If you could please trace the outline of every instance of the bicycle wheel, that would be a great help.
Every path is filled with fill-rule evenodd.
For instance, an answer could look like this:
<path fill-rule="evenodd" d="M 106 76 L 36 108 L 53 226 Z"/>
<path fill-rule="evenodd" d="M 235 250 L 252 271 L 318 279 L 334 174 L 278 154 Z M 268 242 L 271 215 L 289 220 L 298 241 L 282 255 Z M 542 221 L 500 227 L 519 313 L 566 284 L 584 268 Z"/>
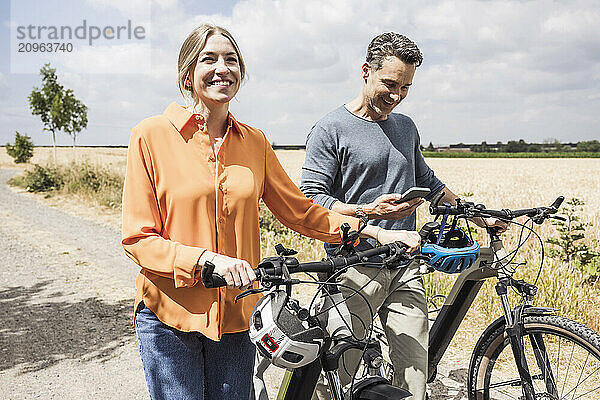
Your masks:
<path fill-rule="evenodd" d="M 533 385 L 537 399 L 550 399 L 591 400 L 600 398 L 600 335 L 581 324 L 560 316 L 546 315 L 526 315 L 524 319 L 523 341 L 526 361 L 533 380 Z M 497 324 L 495 329 L 487 330 L 479 341 L 473 354 L 469 368 L 469 400 L 493 400 L 524 399 L 520 378 L 518 373 L 509 339 L 504 330 L 504 324 Z"/>

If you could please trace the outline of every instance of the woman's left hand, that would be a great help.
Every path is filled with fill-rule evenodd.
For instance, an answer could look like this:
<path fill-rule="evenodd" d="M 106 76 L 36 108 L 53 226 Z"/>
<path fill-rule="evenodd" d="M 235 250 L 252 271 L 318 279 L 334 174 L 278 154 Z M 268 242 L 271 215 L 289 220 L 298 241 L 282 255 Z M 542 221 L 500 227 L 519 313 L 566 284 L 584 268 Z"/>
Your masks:
<path fill-rule="evenodd" d="M 421 242 L 421 238 L 417 231 L 397 230 L 387 230 L 379 227 L 379 231 L 376 235 L 376 239 L 382 244 L 386 244 L 394 242 L 401 242 L 407 246 L 407 253 L 410 253 L 416 250 L 419 246 Z"/>

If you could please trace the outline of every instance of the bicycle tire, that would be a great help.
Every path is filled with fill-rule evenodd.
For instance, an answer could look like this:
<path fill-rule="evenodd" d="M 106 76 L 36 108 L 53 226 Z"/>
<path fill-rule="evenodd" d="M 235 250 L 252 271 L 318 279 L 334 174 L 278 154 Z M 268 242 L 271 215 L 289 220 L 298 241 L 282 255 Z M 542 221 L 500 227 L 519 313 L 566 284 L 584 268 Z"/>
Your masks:
<path fill-rule="evenodd" d="M 592 330 L 577 322 L 561 316 L 551 315 L 525 315 L 522 335 L 528 367 L 532 376 L 537 399 L 556 400 L 560 399 L 585 400 L 600 398 L 600 335 Z M 478 341 L 472 356 L 468 376 L 469 400 L 489 400 L 524 399 L 521 383 L 510 344 L 503 321 L 498 320 L 489 327 Z M 537 356 L 534 347 L 538 349 Z"/>

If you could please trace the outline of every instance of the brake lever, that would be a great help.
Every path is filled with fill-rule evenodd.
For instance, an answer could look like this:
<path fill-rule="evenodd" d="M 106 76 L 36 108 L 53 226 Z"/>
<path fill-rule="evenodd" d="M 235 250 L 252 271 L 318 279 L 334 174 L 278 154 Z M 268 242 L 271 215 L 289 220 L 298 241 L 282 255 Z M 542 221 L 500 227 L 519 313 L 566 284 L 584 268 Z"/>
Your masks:
<path fill-rule="evenodd" d="M 234 303 L 236 303 L 241 299 L 250 295 L 257 294 L 261 293 L 268 290 L 269 289 L 263 288 L 252 288 L 247 290 L 246 290 L 235 296 L 234 301 Z"/>
<path fill-rule="evenodd" d="M 565 217 L 559 216 L 548 216 L 548 218 L 555 219 L 561 221 L 567 221 Z"/>
<path fill-rule="evenodd" d="M 387 245 L 391 247 L 390 255 L 383 260 L 383 264 L 387 267 L 388 265 L 392 265 L 400 261 L 408 261 L 412 259 L 412 256 L 406 253 L 406 249 L 405 245 L 395 242 Z"/>

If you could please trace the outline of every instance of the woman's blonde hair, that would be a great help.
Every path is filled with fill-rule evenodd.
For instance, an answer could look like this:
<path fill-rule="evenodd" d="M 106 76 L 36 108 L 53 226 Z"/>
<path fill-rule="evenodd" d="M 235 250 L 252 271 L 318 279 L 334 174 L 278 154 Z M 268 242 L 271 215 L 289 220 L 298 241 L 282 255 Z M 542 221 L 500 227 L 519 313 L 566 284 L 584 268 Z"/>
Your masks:
<path fill-rule="evenodd" d="M 191 84 L 190 74 L 197 60 L 199 54 L 204 48 L 209 37 L 214 34 L 220 34 L 224 36 L 230 41 L 234 48 L 237 55 L 240 68 L 241 80 L 243 81 L 245 77 L 245 64 L 238 45 L 232 35 L 224 28 L 210 24 L 202 24 L 191 32 L 182 45 L 179 53 L 178 62 L 178 86 L 182 95 L 186 98 L 186 92 L 196 101 L 193 95 L 193 89 L 185 84 L 188 79 Z"/>

